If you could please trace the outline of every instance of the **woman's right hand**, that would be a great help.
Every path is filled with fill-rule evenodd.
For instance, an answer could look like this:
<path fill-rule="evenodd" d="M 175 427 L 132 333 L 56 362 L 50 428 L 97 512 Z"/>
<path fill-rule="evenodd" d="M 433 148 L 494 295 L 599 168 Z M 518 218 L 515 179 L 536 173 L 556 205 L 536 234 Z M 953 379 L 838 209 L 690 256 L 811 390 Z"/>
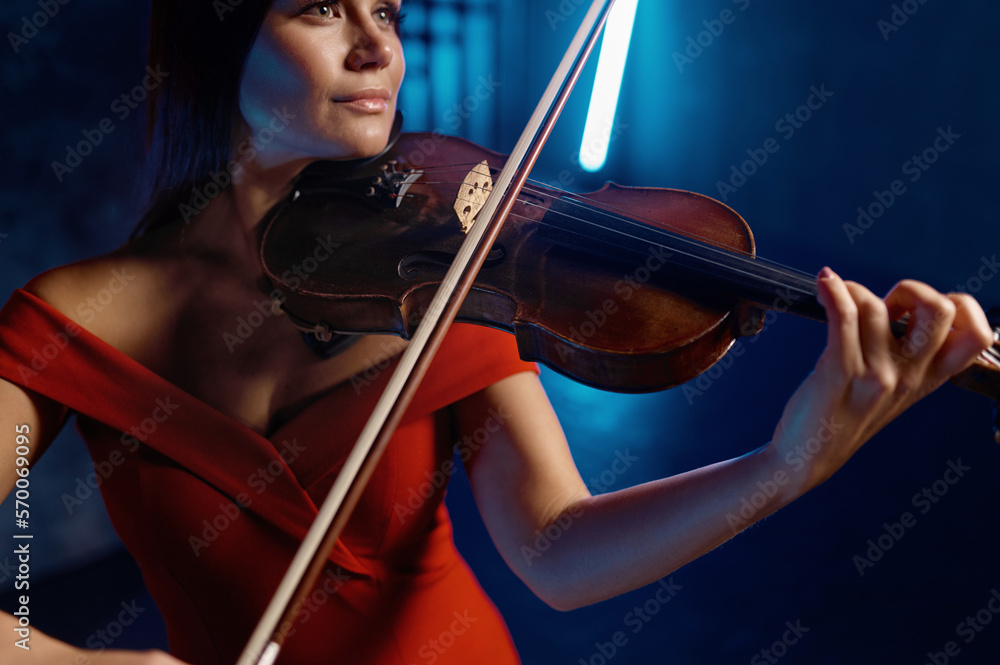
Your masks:
<path fill-rule="evenodd" d="M 101 651 L 80 649 L 55 639 L 32 627 L 29 640 L 30 651 L 14 645 L 18 621 L 14 616 L 0 611 L 0 664 L 10 665 L 185 665 L 183 662 L 159 650 L 141 651 L 107 650 Z M 18 432 L 26 432 L 30 450 L 27 457 L 32 467 L 59 432 L 66 420 L 68 409 L 39 394 L 28 391 L 0 378 L 0 436 L 11 438 Z M 7 497 L 19 476 L 14 444 L 0 447 L 0 501 Z"/>
<path fill-rule="evenodd" d="M 72 649 L 64 656 L 42 657 L 38 660 L 29 657 L 24 660 L 25 664 L 64 665 L 188 665 L 160 650 L 137 651 L 111 650 L 100 652 L 88 650 Z"/>
<path fill-rule="evenodd" d="M 188 665 L 160 650 L 136 651 L 114 650 L 99 652 L 87 650 L 75 650 L 71 660 L 64 660 L 52 661 L 52 665 Z"/>
<path fill-rule="evenodd" d="M 136 651 L 116 650 L 97 651 L 78 648 L 60 641 L 32 627 L 27 650 L 14 645 L 14 630 L 18 628 L 18 620 L 9 614 L 0 611 L 0 634 L 6 636 L 0 643 L 0 663 L 7 665 L 187 665 L 187 664 L 159 650 Z"/>

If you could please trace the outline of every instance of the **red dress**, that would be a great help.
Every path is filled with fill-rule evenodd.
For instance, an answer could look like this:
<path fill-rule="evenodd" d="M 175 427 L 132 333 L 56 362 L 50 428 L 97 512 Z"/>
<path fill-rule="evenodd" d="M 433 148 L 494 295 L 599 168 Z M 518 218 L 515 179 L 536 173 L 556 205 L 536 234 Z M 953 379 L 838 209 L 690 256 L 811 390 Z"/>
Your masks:
<path fill-rule="evenodd" d="M 38 297 L 18 289 L 0 312 L 0 376 L 64 404 L 77 413 L 77 427 L 88 446 L 113 525 L 142 570 L 148 588 L 165 618 L 172 654 L 195 665 L 233 665 L 264 609 L 391 372 L 374 369 L 360 380 L 344 382 L 267 438 L 182 390 L 71 321 Z M 307 603 L 278 661 L 285 664 L 506 665 L 520 662 L 503 621 L 456 550 L 443 498 L 455 443 L 446 406 L 514 373 L 537 370 L 536 365 L 519 360 L 512 335 L 478 326 L 454 324 L 332 555 L 325 575 Z M 483 433 L 468 446 L 489 445 Z M 484 420 L 484 431 L 497 425 Z"/>

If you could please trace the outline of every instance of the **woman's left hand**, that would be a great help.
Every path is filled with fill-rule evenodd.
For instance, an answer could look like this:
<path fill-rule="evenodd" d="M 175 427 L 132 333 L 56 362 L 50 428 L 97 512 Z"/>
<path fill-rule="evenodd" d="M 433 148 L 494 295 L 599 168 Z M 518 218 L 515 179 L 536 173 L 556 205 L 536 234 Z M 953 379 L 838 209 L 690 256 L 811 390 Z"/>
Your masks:
<path fill-rule="evenodd" d="M 907 279 L 897 284 L 883 300 L 862 285 L 842 279 L 826 267 L 818 277 L 818 298 L 825 308 L 829 322 L 828 343 L 814 370 L 788 402 L 770 445 L 782 459 L 794 461 L 801 493 L 825 481 L 858 450 L 860 446 L 899 414 L 967 367 L 982 350 L 993 344 L 993 333 L 980 306 L 970 295 L 958 293 L 942 294 L 924 283 Z M 891 332 L 890 322 L 909 314 L 907 333 L 897 340 Z"/>

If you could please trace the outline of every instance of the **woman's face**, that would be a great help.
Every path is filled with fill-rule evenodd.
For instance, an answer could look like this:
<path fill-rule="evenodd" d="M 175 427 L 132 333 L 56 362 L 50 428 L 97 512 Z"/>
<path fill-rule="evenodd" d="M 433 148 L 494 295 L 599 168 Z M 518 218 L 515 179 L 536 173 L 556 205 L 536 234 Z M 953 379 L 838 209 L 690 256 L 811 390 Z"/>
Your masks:
<path fill-rule="evenodd" d="M 247 126 L 237 128 L 254 138 L 271 163 L 302 158 L 349 159 L 378 154 L 386 145 L 394 119 L 398 91 L 405 67 L 398 31 L 399 0 L 341 0 L 337 2 L 317 2 L 306 0 L 274 0 L 248 56 L 239 92 L 239 110 Z M 274 136 L 269 145 L 263 146 L 264 138 Z"/>

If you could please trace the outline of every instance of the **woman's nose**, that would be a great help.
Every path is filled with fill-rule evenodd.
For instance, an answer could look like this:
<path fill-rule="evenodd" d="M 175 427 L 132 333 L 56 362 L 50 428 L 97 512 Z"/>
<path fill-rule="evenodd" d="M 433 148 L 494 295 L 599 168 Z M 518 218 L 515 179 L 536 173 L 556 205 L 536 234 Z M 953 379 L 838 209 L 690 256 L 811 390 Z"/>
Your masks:
<path fill-rule="evenodd" d="M 359 71 L 368 67 L 379 69 L 386 67 L 392 62 L 394 56 L 393 39 L 383 33 L 379 27 L 374 25 L 369 26 L 358 26 L 355 30 L 355 42 L 348 56 L 348 66 L 352 69 Z"/>

